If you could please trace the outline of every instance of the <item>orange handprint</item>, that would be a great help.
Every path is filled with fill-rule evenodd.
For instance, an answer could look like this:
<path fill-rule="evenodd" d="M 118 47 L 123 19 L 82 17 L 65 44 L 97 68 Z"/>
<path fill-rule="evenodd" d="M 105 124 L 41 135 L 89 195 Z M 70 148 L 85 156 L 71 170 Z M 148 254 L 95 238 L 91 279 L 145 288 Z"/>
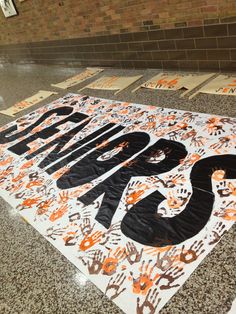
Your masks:
<path fill-rule="evenodd" d="M 176 175 L 172 175 L 165 177 L 165 182 L 163 182 L 164 187 L 168 188 L 172 188 L 178 185 L 183 185 L 186 180 L 183 174 L 174 174 Z"/>
<path fill-rule="evenodd" d="M 13 166 L 9 166 L 6 170 L 0 172 L 0 178 L 4 178 L 4 179 L 10 174 L 13 172 Z"/>
<path fill-rule="evenodd" d="M 81 240 L 80 246 L 80 250 L 85 251 L 92 247 L 93 246 L 97 243 L 101 241 L 102 237 L 102 233 L 101 231 L 98 231 L 94 232 L 94 233 L 90 235 L 86 235 L 82 241 Z"/>
<path fill-rule="evenodd" d="M 188 156 L 186 158 L 181 160 L 180 162 L 186 169 L 194 164 L 201 159 L 204 154 L 205 154 L 205 150 L 203 149 L 199 149 L 195 152 L 197 153 L 188 154 Z"/>
<path fill-rule="evenodd" d="M 24 207 L 27 207 L 32 208 L 32 206 L 38 204 L 38 203 L 41 199 L 41 197 L 36 197 L 38 198 L 29 198 L 25 199 L 21 205 Z"/>
<path fill-rule="evenodd" d="M 189 192 L 185 189 L 178 189 L 175 196 L 171 190 L 168 194 L 167 199 L 168 206 L 172 209 L 177 209 L 186 204 L 191 193 Z"/>
<path fill-rule="evenodd" d="M 226 209 L 223 217 L 225 220 L 234 221 L 236 221 L 236 209 L 232 208 L 227 208 L 229 209 Z"/>
<path fill-rule="evenodd" d="M 34 180 L 34 181 L 29 182 L 26 186 L 27 189 L 31 189 L 32 187 L 37 186 L 38 187 L 42 185 L 42 181 L 38 180 Z"/>
<path fill-rule="evenodd" d="M 12 182 L 16 183 L 17 182 L 21 180 L 25 175 L 25 173 L 24 172 L 20 172 L 16 177 L 12 178 Z"/>
<path fill-rule="evenodd" d="M 37 215 L 42 215 L 46 213 L 51 205 L 52 205 L 53 201 L 51 198 L 50 200 L 42 201 L 39 205 L 38 203 L 38 208 L 36 212 Z"/>
<path fill-rule="evenodd" d="M 223 133 L 221 132 L 225 132 L 223 128 L 223 124 L 222 126 L 220 119 L 217 117 L 212 117 L 208 119 L 206 128 L 210 136 L 211 135 L 219 135 Z"/>
<path fill-rule="evenodd" d="M 11 193 L 16 193 L 19 189 L 23 187 L 24 183 L 22 181 L 20 184 L 16 185 L 13 184 L 9 190 Z"/>
<path fill-rule="evenodd" d="M 220 181 L 224 179 L 225 177 L 225 171 L 220 169 L 220 170 L 213 171 L 215 172 L 212 174 L 212 179 L 216 181 Z"/>
<path fill-rule="evenodd" d="M 4 166 L 11 163 L 14 159 L 13 157 L 9 156 L 7 159 L 3 160 L 0 162 L 0 166 Z"/>
<path fill-rule="evenodd" d="M 137 202 L 141 200 L 141 196 L 144 194 L 144 190 L 137 190 L 139 191 L 135 191 L 128 195 L 126 199 L 128 205 L 137 203 Z"/>
<path fill-rule="evenodd" d="M 20 169 L 23 169 L 21 170 L 29 168 L 35 163 L 33 162 L 35 161 L 31 160 L 29 161 L 28 161 L 21 166 Z"/>
<path fill-rule="evenodd" d="M 68 205 L 64 205 L 54 211 L 52 211 L 54 212 L 50 215 L 49 220 L 53 222 L 58 219 L 62 217 L 68 210 Z"/>
<path fill-rule="evenodd" d="M 231 192 L 231 195 L 236 196 L 236 187 L 233 183 L 229 182 L 228 185 L 229 188 Z"/>
<path fill-rule="evenodd" d="M 152 267 L 151 264 L 152 260 L 149 260 L 147 264 L 145 266 L 145 261 L 143 261 L 140 269 L 140 273 L 138 278 L 134 278 L 133 274 L 131 271 L 130 273 L 132 277 L 133 283 L 133 291 L 135 294 L 139 294 L 146 295 L 146 294 L 151 287 L 152 287 L 154 282 L 158 279 L 160 275 L 157 273 L 156 275 L 152 276 L 155 267 L 155 263 Z"/>
<path fill-rule="evenodd" d="M 25 169 L 29 168 L 33 166 L 34 162 L 33 160 L 30 160 L 26 162 L 19 168 L 21 169 Z"/>
<path fill-rule="evenodd" d="M 190 157 L 189 162 L 190 164 L 194 164 L 196 162 L 200 160 L 201 157 L 202 156 L 196 153 L 193 153 Z"/>
<path fill-rule="evenodd" d="M 67 191 L 62 191 L 59 195 L 59 199 L 58 203 L 60 204 L 65 203 L 67 203 L 69 199 L 69 192 Z"/>
<path fill-rule="evenodd" d="M 70 195 L 72 198 L 76 198 L 78 197 L 87 190 L 91 189 L 93 186 L 93 184 L 91 183 L 86 183 L 77 188 L 73 191 L 70 194 Z"/>
<path fill-rule="evenodd" d="M 127 205 L 131 205 L 136 203 L 140 201 L 142 197 L 142 196 L 148 188 L 148 186 L 147 185 L 142 183 L 138 181 L 139 182 L 133 182 L 128 184 L 127 191 L 126 201 Z"/>
<path fill-rule="evenodd" d="M 116 271 L 120 261 L 124 260 L 126 257 L 127 256 L 125 248 L 118 247 L 112 256 L 110 256 L 112 251 L 110 251 L 108 256 L 105 260 L 102 267 L 103 271 L 103 274 L 108 275 L 108 276 L 113 275 Z"/>

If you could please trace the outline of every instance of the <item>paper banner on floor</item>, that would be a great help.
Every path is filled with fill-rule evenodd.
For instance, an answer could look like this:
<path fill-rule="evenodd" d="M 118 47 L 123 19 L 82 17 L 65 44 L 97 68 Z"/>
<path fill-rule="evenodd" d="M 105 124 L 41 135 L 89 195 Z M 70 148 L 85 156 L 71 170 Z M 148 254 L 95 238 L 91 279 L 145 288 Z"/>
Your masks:
<path fill-rule="evenodd" d="M 15 115 L 21 111 L 26 109 L 46 99 L 50 96 L 54 94 L 58 94 L 56 92 L 40 90 L 39 92 L 32 96 L 4 110 L 1 110 L 0 113 L 3 114 L 14 117 Z"/>
<path fill-rule="evenodd" d="M 216 74 L 214 73 L 208 73 L 206 74 L 189 74 L 185 81 L 184 82 L 183 87 L 182 85 L 181 89 L 186 89 L 186 91 L 181 94 L 180 97 L 182 97 L 186 95 L 203 83 L 211 78 Z"/>
<path fill-rule="evenodd" d="M 110 77 L 104 76 L 79 90 L 80 91 L 81 91 L 87 88 L 93 89 L 110 90 L 118 90 L 114 93 L 116 94 L 120 93 L 122 91 L 127 88 L 132 84 L 139 80 L 142 76 L 143 75 L 138 75 L 140 76 L 123 77 L 119 76 L 114 76 Z"/>
<path fill-rule="evenodd" d="M 174 73 L 159 73 L 159 74 L 148 80 L 147 82 L 143 83 L 131 92 L 136 92 L 139 88 L 158 89 L 165 90 L 177 90 L 181 88 L 184 84 L 186 79 L 187 79 L 187 75 L 186 74 Z"/>
<path fill-rule="evenodd" d="M 224 117 L 121 102 L 73 94 L 69 94 L 62 98 L 1 128 L 0 133 L 0 195 L 16 209 L 25 219 L 74 264 L 127 314 L 157 313 L 178 290 L 194 270 L 236 220 L 236 160 L 235 137 L 236 119 Z"/>
<path fill-rule="evenodd" d="M 67 89 L 71 87 L 79 84 L 93 77 L 103 71 L 104 71 L 104 69 L 98 68 L 87 68 L 86 70 L 60 83 L 56 84 L 51 84 L 51 86 L 57 87 L 63 89 Z"/>
<path fill-rule="evenodd" d="M 236 96 L 236 76 L 219 75 L 214 79 L 197 91 L 197 92 L 190 96 L 190 98 L 192 98 L 198 94 L 201 93 L 213 94 L 220 95 L 229 95 Z"/>
<path fill-rule="evenodd" d="M 214 75 L 213 73 L 207 74 L 200 74 L 202 75 L 194 74 L 183 74 L 177 73 L 179 74 L 165 73 L 159 73 L 159 74 L 155 76 L 149 80 L 147 82 L 143 83 L 132 91 L 133 92 L 134 92 L 141 88 L 153 89 L 168 90 L 175 90 L 186 89 L 186 90 L 181 96 L 185 95 L 198 86 L 210 78 Z"/>

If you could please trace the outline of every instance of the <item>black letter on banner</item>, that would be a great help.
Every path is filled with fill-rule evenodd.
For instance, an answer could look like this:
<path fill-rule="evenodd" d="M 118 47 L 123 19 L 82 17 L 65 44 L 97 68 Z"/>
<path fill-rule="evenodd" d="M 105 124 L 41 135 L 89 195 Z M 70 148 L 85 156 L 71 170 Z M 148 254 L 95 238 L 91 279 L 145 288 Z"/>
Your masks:
<path fill-rule="evenodd" d="M 54 109 L 53 109 L 45 113 L 35 122 L 31 125 L 25 129 L 17 133 L 15 133 L 12 135 L 10 135 L 11 133 L 16 131 L 17 129 L 17 124 L 1 132 L 0 133 L 0 144 L 4 144 L 10 142 L 11 142 L 26 135 L 39 125 L 49 117 L 55 114 L 58 116 L 62 116 L 69 115 L 73 110 L 73 108 L 69 107 L 62 107 Z"/>
<path fill-rule="evenodd" d="M 226 179 L 236 179 L 236 171 L 235 167 L 236 161 L 236 155 L 224 155 L 205 158 L 197 162 L 193 167 L 190 175 L 190 179 L 193 191 L 191 198 L 183 211 L 175 217 L 170 218 L 158 216 L 157 209 L 158 205 L 165 199 L 157 190 L 133 206 L 125 216 L 122 222 L 121 227 L 122 232 L 128 237 L 142 244 L 157 247 L 178 244 L 198 234 L 204 227 L 207 223 L 211 215 L 215 197 L 212 191 L 211 177 L 215 170 L 213 169 L 224 169 Z"/>
<path fill-rule="evenodd" d="M 42 160 L 38 166 L 41 168 L 44 168 L 61 158 L 67 155 L 87 142 L 110 129 L 115 125 L 111 123 L 108 124 L 87 136 L 81 140 L 78 141 L 63 151 L 61 151 L 66 144 L 80 131 L 86 126 L 87 126 L 91 119 L 86 121 L 62 136 L 57 138 L 45 145 L 40 148 L 36 151 L 26 157 L 26 159 L 30 159 L 34 157 L 38 154 L 42 152 L 55 145 L 57 146 Z M 56 168 L 57 170 L 66 165 L 68 161 L 63 160 L 57 163 L 53 168 L 54 173 Z"/>
<path fill-rule="evenodd" d="M 71 122 L 78 123 L 88 117 L 87 115 L 80 113 L 77 112 L 54 124 L 32 135 L 18 143 L 14 145 L 9 148 L 8 149 L 18 155 L 21 155 L 31 149 L 26 145 L 28 144 L 39 138 L 44 139 L 46 139 L 54 135 L 60 131 L 57 127 L 66 123 L 67 122 Z"/>
<path fill-rule="evenodd" d="M 78 199 L 86 205 L 90 204 L 103 193 L 105 193 L 102 203 L 96 216 L 96 220 L 101 223 L 104 227 L 109 228 L 114 214 L 118 206 L 125 187 L 131 178 L 137 176 L 146 176 L 157 175 L 169 171 L 179 165 L 181 159 L 186 157 L 187 153 L 185 146 L 177 142 L 161 139 L 142 153 L 135 159 L 134 164 L 132 164 L 128 167 L 123 167 L 82 196 Z M 132 140 L 134 146 L 133 151 L 137 152 L 144 148 L 147 145 L 148 141 L 147 137 L 142 136 L 143 138 L 133 136 Z M 165 159 L 156 164 L 147 162 L 148 158 L 159 150 L 161 150 L 165 155 Z M 117 164 L 121 161 L 127 160 L 132 155 L 124 156 L 120 154 L 116 158 L 119 158 L 116 162 Z M 103 167 L 105 173 L 107 166 L 100 163 Z M 84 172 L 85 179 L 83 181 L 85 184 L 86 172 Z M 93 171 L 97 171 L 95 167 Z M 122 156 L 122 160 L 120 160 L 121 156 Z M 143 209 L 144 213 L 145 209 Z"/>
<path fill-rule="evenodd" d="M 71 167 L 69 171 L 65 174 L 60 177 L 57 182 L 57 186 L 61 189 L 66 189 L 82 185 L 88 183 L 104 174 L 116 166 L 123 162 L 127 160 L 135 154 L 142 150 L 149 143 L 150 139 L 149 134 L 142 132 L 135 132 L 133 133 L 125 134 L 112 141 L 104 148 L 99 148 L 95 150 Z M 123 148 L 123 151 L 109 159 L 105 161 L 97 160 L 97 158 L 113 149 L 123 142 L 128 142 L 127 146 Z M 86 150 L 91 149 L 91 145 L 87 145 L 89 146 Z M 109 139 L 108 135 L 104 140 Z M 92 148 L 95 146 L 94 143 Z M 101 139 L 99 137 L 99 142 Z"/>
<path fill-rule="evenodd" d="M 107 140 L 112 136 L 116 134 L 121 131 L 124 127 L 119 125 L 115 128 L 111 129 L 115 124 L 110 123 L 104 126 L 86 137 L 80 141 L 74 144 L 66 150 L 62 152 L 58 155 L 58 159 L 66 155 L 72 151 L 72 153 L 61 160 L 57 163 L 53 165 L 45 171 L 49 174 L 51 174 L 73 161 L 77 158 L 90 151 L 91 149 L 96 148 L 97 144 Z M 93 141 L 89 143 L 88 142 L 93 139 L 97 137 L 98 136 L 100 137 L 98 138 Z M 70 187 L 66 187 L 66 188 L 70 188 L 74 186 L 68 186 Z M 89 144 L 82 146 L 81 148 L 82 145 L 87 143 Z M 74 185 L 78 187 L 79 184 Z M 109 131 L 107 130 L 112 129 Z M 76 150 L 74 149 L 79 148 Z M 103 133 L 106 132 L 105 134 Z"/>

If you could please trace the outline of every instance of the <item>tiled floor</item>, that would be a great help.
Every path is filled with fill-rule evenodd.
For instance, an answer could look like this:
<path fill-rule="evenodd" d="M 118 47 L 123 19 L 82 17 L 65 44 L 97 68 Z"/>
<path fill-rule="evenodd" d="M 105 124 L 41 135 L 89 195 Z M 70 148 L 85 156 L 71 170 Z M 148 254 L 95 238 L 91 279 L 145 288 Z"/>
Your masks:
<path fill-rule="evenodd" d="M 122 312 L 89 281 L 35 230 L 18 216 L 5 201 L 0 200 L 0 313 L 23 314 L 54 314 L 90 313 L 113 314 Z M 212 252 L 196 270 L 179 291 L 163 309 L 160 314 L 206 314 L 220 314 L 227 313 L 236 294 L 236 227 L 234 226 L 224 237 Z M 49 90 L 57 90 L 49 85 L 52 83 L 56 83 L 80 71 L 80 69 L 51 66 L 29 65 L 11 65 L 7 66 L 0 66 L 0 108 L 4 109 L 42 89 Z M 83 93 L 99 97 L 107 98 L 159 106 L 231 116 L 236 116 L 236 98 L 231 96 L 200 95 L 191 100 L 179 98 L 179 92 L 165 92 L 139 91 L 134 94 L 130 94 L 133 87 L 115 96 L 111 92 L 84 90 Z M 126 74 L 131 75 L 145 74 L 143 80 L 153 76 L 158 70 L 139 70 L 135 71 L 108 69 L 97 77 L 104 75 Z M 58 90 L 58 94 L 34 107 L 38 107 L 65 94 L 67 92 Z M 6 116 L 0 115 L 0 126 L 5 124 L 13 119 Z M 77 92 L 78 87 L 70 88 L 70 92 Z M 31 108 L 18 115 L 23 115 L 33 109 Z M 80 84 L 80 88 L 88 83 Z"/>

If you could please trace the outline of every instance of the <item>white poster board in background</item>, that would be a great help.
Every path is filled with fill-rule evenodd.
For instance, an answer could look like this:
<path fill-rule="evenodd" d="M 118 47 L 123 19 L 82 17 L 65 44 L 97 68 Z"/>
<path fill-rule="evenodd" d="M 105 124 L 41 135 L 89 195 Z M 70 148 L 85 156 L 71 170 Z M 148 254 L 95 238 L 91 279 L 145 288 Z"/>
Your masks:
<path fill-rule="evenodd" d="M 73 86 L 77 85 L 90 78 L 98 74 L 104 70 L 105 69 L 97 68 L 86 68 L 86 70 L 64 81 L 57 84 L 51 84 L 51 86 L 63 89 L 67 89 Z"/>
<path fill-rule="evenodd" d="M 190 99 L 197 95 L 199 93 L 203 93 L 221 95 L 229 95 L 236 96 L 236 76 L 220 75 L 214 79 L 200 89 L 190 97 Z"/>
<path fill-rule="evenodd" d="M 9 17 L 17 15 L 17 12 L 15 8 L 14 4 L 12 0 L 0 0 L 0 5 L 2 9 L 3 13 L 5 17 Z"/>
<path fill-rule="evenodd" d="M 176 91 L 182 89 L 186 89 L 186 91 L 180 96 L 182 97 L 210 78 L 214 75 L 216 74 L 212 73 L 209 73 L 200 75 L 196 74 L 190 74 L 170 73 L 159 73 L 159 74 L 150 79 L 144 83 L 143 83 L 131 92 L 134 92 L 141 88 L 153 89 L 158 90 L 172 90 Z"/>
<path fill-rule="evenodd" d="M 137 76 L 126 77 L 120 76 L 113 76 L 109 77 L 104 76 L 88 85 L 79 90 L 80 91 L 81 91 L 87 88 L 101 90 L 118 90 L 114 93 L 115 95 L 119 93 L 130 86 L 132 84 L 138 80 L 143 76 L 141 75 Z"/>
<path fill-rule="evenodd" d="M 181 94 L 180 97 L 182 97 L 189 93 L 198 86 L 200 85 L 206 81 L 211 78 L 216 74 L 214 73 L 209 73 L 200 75 L 196 74 L 192 74 L 188 75 L 187 79 L 186 79 L 182 88 L 186 89 L 186 91 Z"/>
<path fill-rule="evenodd" d="M 131 92 L 134 92 L 141 88 L 153 89 L 170 90 L 177 90 L 181 88 L 183 86 L 187 76 L 185 74 L 169 73 L 159 73 L 159 74 L 153 77 L 147 81 L 143 83 Z"/>

